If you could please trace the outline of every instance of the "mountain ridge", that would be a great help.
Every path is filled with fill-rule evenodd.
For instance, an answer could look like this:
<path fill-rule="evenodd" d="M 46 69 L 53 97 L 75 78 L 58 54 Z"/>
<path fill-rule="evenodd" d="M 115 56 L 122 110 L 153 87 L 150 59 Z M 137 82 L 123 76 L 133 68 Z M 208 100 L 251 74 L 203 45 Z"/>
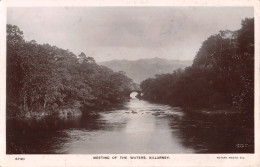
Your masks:
<path fill-rule="evenodd" d="M 133 79 L 134 83 L 139 83 L 144 80 L 148 78 L 154 77 L 154 75 L 158 74 L 167 73 L 171 73 L 175 70 L 179 68 L 184 68 L 191 65 L 193 61 L 185 60 L 173 60 L 155 57 L 153 58 L 147 58 L 135 60 L 124 60 L 126 59 L 119 60 L 115 60 L 100 62 L 97 63 L 104 66 L 105 66 L 111 69 L 116 72 L 121 71 L 125 71 L 126 75 Z"/>

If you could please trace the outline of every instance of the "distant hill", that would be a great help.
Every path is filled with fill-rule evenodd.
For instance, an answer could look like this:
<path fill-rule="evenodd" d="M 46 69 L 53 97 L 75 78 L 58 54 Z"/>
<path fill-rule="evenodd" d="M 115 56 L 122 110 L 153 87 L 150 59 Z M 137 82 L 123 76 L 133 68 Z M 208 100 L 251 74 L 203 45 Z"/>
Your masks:
<path fill-rule="evenodd" d="M 141 59 L 133 61 L 127 60 L 114 60 L 110 61 L 100 62 L 98 64 L 105 66 L 112 69 L 114 71 L 124 71 L 128 77 L 132 78 L 135 83 L 139 83 L 144 80 L 151 77 L 154 77 L 155 74 L 170 73 L 171 73 L 176 69 L 180 68 L 184 68 L 191 65 L 193 61 L 191 61 L 169 60 L 160 58 L 153 58 L 149 59 Z"/>

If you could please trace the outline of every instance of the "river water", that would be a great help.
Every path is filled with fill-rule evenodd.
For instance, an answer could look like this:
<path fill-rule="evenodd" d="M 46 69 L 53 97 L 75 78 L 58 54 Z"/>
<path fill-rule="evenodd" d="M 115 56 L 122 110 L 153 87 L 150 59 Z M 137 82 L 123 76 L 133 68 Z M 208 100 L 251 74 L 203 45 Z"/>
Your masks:
<path fill-rule="evenodd" d="M 164 153 L 168 154 L 185 153 L 253 153 L 254 149 L 253 130 L 240 128 L 237 124 L 240 117 L 236 116 L 211 115 L 195 114 L 188 113 L 177 107 L 171 107 L 167 105 L 151 103 L 146 101 L 135 99 L 131 99 L 129 102 L 125 103 L 124 108 L 107 111 L 103 111 L 93 117 L 83 116 L 75 116 L 56 118 L 35 119 L 28 121 L 22 121 L 7 119 L 7 154 L 13 154 L 20 153 L 27 154 L 107 154 L 112 153 L 129 154 L 133 153 L 138 154 L 157 154 Z"/>

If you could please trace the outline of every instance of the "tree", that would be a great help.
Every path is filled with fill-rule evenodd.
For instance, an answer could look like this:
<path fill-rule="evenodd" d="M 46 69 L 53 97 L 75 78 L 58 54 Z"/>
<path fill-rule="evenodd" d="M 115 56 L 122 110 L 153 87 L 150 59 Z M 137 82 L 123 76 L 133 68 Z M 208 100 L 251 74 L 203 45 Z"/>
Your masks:
<path fill-rule="evenodd" d="M 246 19 L 242 21 L 242 28 L 236 31 L 228 31 L 230 30 L 221 31 L 217 34 L 211 36 L 203 42 L 201 47 L 195 57 L 192 66 L 182 71 L 175 71 L 171 74 L 164 74 L 158 75 L 154 78 L 150 78 L 145 80 L 141 83 L 141 87 L 144 94 L 143 98 L 149 100 L 180 106 L 194 108 L 217 108 L 234 107 L 243 112 L 245 120 L 245 124 L 251 124 L 252 127 L 254 112 L 254 19 Z"/>
<path fill-rule="evenodd" d="M 7 105 L 8 115 L 18 115 L 22 113 L 43 111 L 44 112 L 54 112 L 62 108 L 82 107 L 85 112 L 90 108 L 105 107 L 111 105 L 120 103 L 126 99 L 129 95 L 124 92 L 129 91 L 132 80 L 121 73 L 116 73 L 105 67 L 97 65 L 93 57 L 88 57 L 82 52 L 78 57 L 68 50 L 66 50 L 47 44 L 40 45 L 34 40 L 28 42 L 23 39 L 23 34 L 17 26 L 7 25 Z"/>

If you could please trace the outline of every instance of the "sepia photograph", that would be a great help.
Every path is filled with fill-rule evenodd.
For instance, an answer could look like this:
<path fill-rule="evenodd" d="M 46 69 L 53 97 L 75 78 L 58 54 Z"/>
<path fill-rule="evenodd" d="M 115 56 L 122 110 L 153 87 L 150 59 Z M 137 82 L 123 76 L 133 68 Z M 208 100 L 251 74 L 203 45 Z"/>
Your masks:
<path fill-rule="evenodd" d="M 231 154 L 237 156 L 243 154 L 252 155 L 256 154 L 255 127 L 255 60 L 255 18 L 253 6 L 53 6 L 16 7 L 12 6 L 6 8 L 6 42 L 6 74 L 5 129 L 6 155 L 12 155 L 23 161 L 22 155 L 93 155 L 92 159 L 111 159 L 112 155 L 127 155 L 124 159 L 171 159 L 170 155 L 200 155 Z"/>

